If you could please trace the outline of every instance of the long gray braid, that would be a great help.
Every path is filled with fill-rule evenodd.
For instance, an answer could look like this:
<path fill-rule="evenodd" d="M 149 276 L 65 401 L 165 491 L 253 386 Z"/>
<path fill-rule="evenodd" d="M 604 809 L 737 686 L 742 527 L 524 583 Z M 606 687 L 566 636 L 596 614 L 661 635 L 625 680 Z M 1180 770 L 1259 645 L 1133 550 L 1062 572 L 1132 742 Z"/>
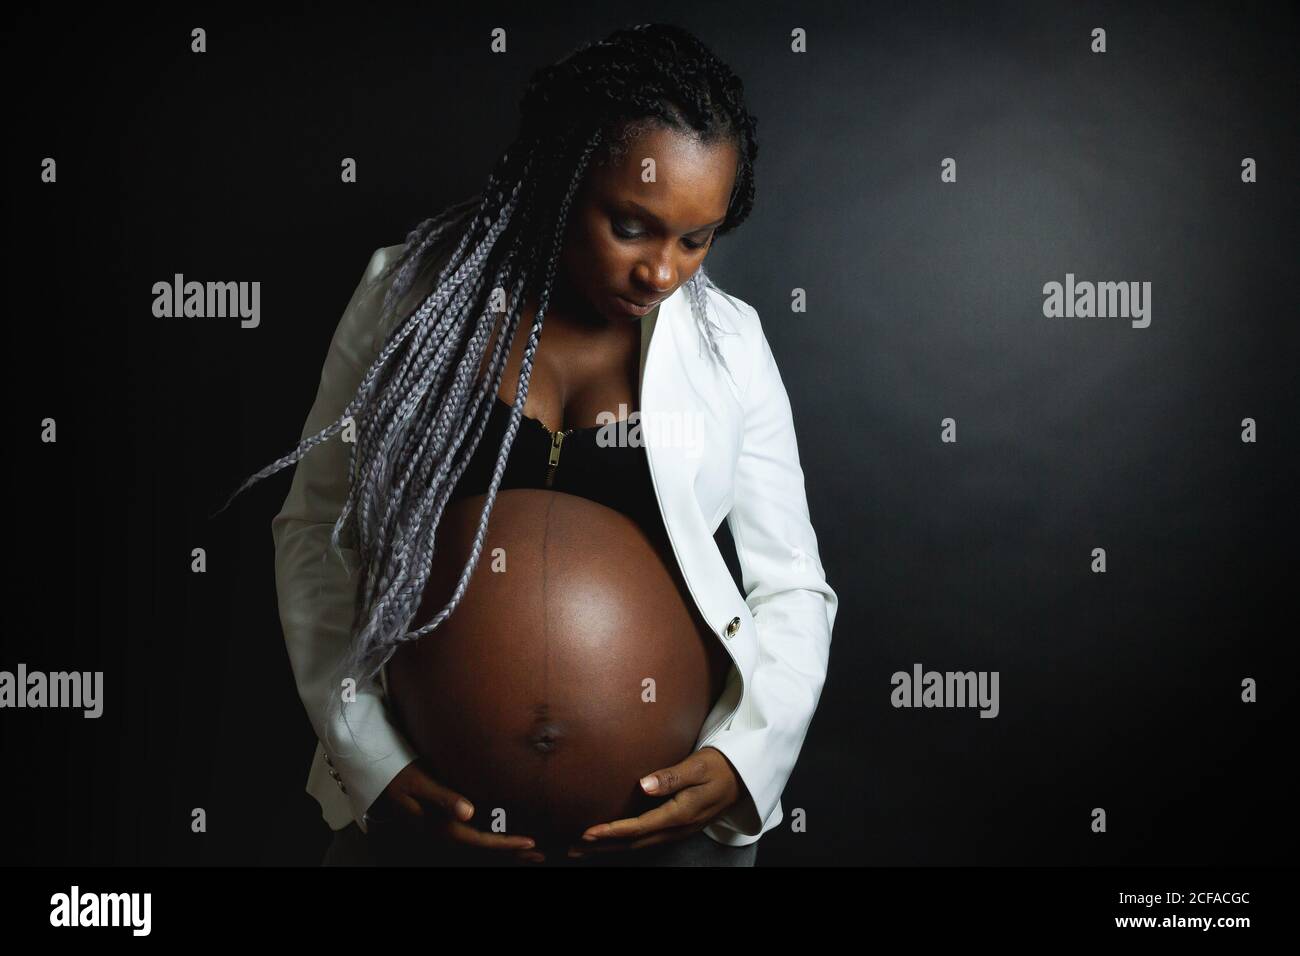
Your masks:
<path fill-rule="evenodd" d="M 499 159 L 482 192 L 421 223 L 407 235 L 402 253 L 377 279 L 388 284 L 378 320 L 381 327 L 429 263 L 446 256 L 429 296 L 392 330 L 338 419 L 244 482 L 221 510 L 250 485 L 289 466 L 354 422 L 358 436 L 349 458 L 349 492 L 331 532 L 331 545 L 341 560 L 340 535 L 354 530 L 361 564 L 350 648 L 335 670 L 336 687 L 350 677 L 358 690 L 369 686 L 399 647 L 436 629 L 458 606 L 478 565 L 500 482 L 520 423 L 570 213 L 590 165 L 614 159 L 636 131 L 655 125 L 690 132 L 708 142 L 727 137 L 738 146 L 740 159 L 727 217 L 713 240 L 741 225 L 753 207 L 756 121 L 745 108 L 741 81 L 696 38 L 675 25 L 645 24 L 616 32 L 536 72 L 520 102 L 521 124 L 517 138 Z M 538 298 L 516 385 L 516 395 L 468 558 L 447 604 L 417 631 L 407 630 L 421 606 L 436 550 L 436 533 L 444 510 L 485 431 L 529 294 Z M 729 375 L 708 311 L 707 289 L 724 294 L 701 266 L 684 286 L 702 341 Z M 478 371 L 497 325 L 502 326 L 481 378 Z M 332 694 L 330 722 L 342 706 L 342 694 Z M 506 292 L 505 315 L 488 306 Z"/>

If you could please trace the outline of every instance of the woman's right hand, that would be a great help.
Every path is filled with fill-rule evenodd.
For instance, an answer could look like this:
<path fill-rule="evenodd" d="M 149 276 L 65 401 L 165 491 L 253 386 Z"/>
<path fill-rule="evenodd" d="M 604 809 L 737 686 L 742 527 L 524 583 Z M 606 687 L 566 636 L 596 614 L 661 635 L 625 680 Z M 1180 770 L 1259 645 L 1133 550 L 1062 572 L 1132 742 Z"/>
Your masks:
<path fill-rule="evenodd" d="M 542 862 L 545 856 L 535 849 L 535 840 L 524 836 L 486 832 L 470 826 L 465 822 L 473 818 L 474 808 L 467 799 L 434 780 L 423 766 L 424 760 L 420 758 L 404 767 L 386 787 L 367 813 L 371 821 L 383 828 L 398 826 L 412 828 L 443 844 L 466 848 L 477 848 L 485 851 L 510 852 L 520 859 L 532 862 Z"/>

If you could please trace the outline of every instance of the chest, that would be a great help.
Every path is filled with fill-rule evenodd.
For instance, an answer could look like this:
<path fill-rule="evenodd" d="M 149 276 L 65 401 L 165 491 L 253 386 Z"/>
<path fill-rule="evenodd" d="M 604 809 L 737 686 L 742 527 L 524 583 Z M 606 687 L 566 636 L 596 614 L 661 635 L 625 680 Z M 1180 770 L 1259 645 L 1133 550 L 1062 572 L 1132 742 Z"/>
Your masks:
<path fill-rule="evenodd" d="M 595 332 L 577 329 L 557 318 L 547 319 L 533 355 L 523 414 L 541 423 L 551 433 L 591 427 L 601 421 L 624 420 L 638 408 L 638 375 L 641 339 L 639 323 L 630 322 Z M 513 405 L 527 347 L 529 328 L 521 325 L 513 340 L 498 395 L 504 401 Z"/>
<path fill-rule="evenodd" d="M 563 323 L 545 324 L 533 358 L 523 413 L 539 428 L 554 433 L 570 432 L 612 422 L 620 424 L 619 443 L 645 444 L 655 485 L 668 524 L 678 520 L 681 508 L 697 509 L 712 534 L 733 505 L 735 474 L 743 443 L 744 417 L 737 386 L 700 346 L 692 319 L 676 295 L 665 301 L 657 313 L 616 329 L 610 335 L 594 338 L 575 334 Z M 521 323 L 510 349 L 497 397 L 513 405 L 531 325 Z M 737 336 L 720 341 L 733 367 L 741 365 Z"/>

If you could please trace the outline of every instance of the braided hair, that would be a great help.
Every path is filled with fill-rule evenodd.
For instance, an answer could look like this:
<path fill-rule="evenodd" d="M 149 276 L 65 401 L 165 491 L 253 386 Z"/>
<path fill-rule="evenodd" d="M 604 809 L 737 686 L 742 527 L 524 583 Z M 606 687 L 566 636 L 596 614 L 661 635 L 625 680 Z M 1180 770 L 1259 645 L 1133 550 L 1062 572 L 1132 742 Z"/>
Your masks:
<path fill-rule="evenodd" d="M 715 231 L 715 240 L 746 220 L 753 206 L 756 119 L 744 107 L 742 82 L 695 37 L 676 25 L 644 24 L 616 31 L 535 72 L 521 100 L 519 135 L 498 160 L 482 192 L 419 224 L 407 237 L 401 255 L 384 270 L 380 282 L 397 275 L 384 296 L 379 324 L 403 298 L 433 255 L 459 237 L 427 298 L 393 329 L 340 418 L 243 483 L 230 500 L 257 481 L 288 466 L 355 420 L 357 439 L 350 456 L 348 496 L 330 536 L 335 552 L 347 520 L 353 518 L 362 568 L 350 647 L 335 676 L 355 678 L 357 688 L 369 686 L 400 645 L 433 631 L 453 612 L 467 589 L 486 539 L 487 525 L 521 417 L 570 212 L 589 165 L 615 161 L 640 131 L 658 126 L 684 132 L 708 144 L 726 140 L 738 147 L 738 169 L 725 220 Z M 439 522 L 448 500 L 484 433 L 526 299 L 535 292 L 539 301 L 522 359 L 517 392 L 467 563 L 448 602 L 426 625 L 408 632 L 429 578 Z M 700 267 L 685 285 L 699 331 L 718 363 L 727 368 L 708 317 L 706 289 L 722 292 Z M 488 299 L 511 288 L 502 328 L 481 382 L 475 380 L 501 311 L 489 311 Z M 332 711 L 342 694 L 331 694 Z"/>

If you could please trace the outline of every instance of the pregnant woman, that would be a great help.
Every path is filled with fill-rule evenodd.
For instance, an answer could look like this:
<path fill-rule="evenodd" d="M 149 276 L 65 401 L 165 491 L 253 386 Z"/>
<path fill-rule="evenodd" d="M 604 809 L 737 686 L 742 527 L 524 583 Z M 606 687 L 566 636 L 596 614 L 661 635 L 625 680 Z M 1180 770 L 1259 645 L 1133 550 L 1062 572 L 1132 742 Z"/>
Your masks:
<path fill-rule="evenodd" d="M 716 289 L 701 266 L 713 241 L 745 220 L 753 204 L 754 121 L 743 106 L 741 82 L 688 32 L 651 24 L 618 32 L 537 73 L 521 103 L 522 127 L 481 193 L 417 227 L 403 246 L 378 250 L 338 327 L 300 447 L 244 484 L 301 460 L 288 500 L 273 524 L 281 616 L 299 690 L 321 742 L 309 784 L 337 835 L 325 862 L 497 865 L 753 865 L 758 837 L 781 821 L 780 799 L 821 693 L 837 599 L 825 579 L 808 513 L 788 399 L 754 309 Z M 735 539 L 746 595 L 739 594 L 712 537 L 724 516 Z"/>

